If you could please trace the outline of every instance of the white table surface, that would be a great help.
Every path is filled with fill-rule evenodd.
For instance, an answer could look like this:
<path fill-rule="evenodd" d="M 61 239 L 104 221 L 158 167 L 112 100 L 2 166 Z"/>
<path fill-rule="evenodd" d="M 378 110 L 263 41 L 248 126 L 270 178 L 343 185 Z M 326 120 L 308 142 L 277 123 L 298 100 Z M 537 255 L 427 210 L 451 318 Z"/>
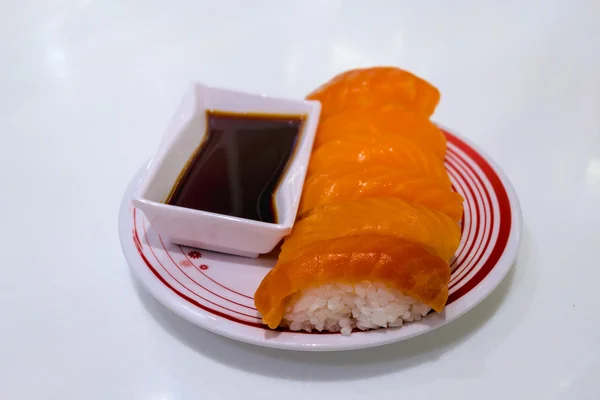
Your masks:
<path fill-rule="evenodd" d="M 600 399 L 600 261 L 600 3 L 594 0 L 426 1 L 177 1 L 9 0 L 0 3 L 0 183 L 0 240 L 3 256 L 0 273 L 0 399 L 265 399 L 268 394 L 295 399 L 403 398 L 460 399 Z M 180 96 L 192 78 L 226 87 L 299 97 L 343 68 L 389 63 L 412 70 L 439 86 L 443 98 L 434 119 L 473 140 L 502 166 L 520 195 L 524 217 L 523 244 L 517 264 L 502 285 L 476 309 L 444 328 L 403 343 L 357 352 L 318 354 L 282 352 L 240 344 L 206 332 L 173 315 L 135 285 L 121 251 L 117 231 L 117 215 L 121 196 L 130 178 L 153 151 Z"/>

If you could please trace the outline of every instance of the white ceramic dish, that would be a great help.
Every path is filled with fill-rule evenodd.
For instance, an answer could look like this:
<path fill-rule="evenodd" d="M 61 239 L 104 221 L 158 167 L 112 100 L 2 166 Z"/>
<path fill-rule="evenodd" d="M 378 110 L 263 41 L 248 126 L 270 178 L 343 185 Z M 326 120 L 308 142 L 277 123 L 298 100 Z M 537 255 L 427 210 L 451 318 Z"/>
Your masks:
<path fill-rule="evenodd" d="M 320 114 L 320 103 L 316 101 L 290 100 L 211 87 L 194 82 L 183 98 L 171 121 L 160 147 L 145 171 L 133 197 L 133 202 L 143 213 L 154 230 L 174 243 L 253 258 L 261 254 L 269 253 L 291 229 L 295 220 L 310 154 Z M 206 136 L 207 110 L 235 113 L 294 115 L 305 116 L 294 152 L 275 194 L 275 200 L 278 216 L 278 224 L 251 220 L 169 205 L 165 203 L 182 170 Z"/>
<path fill-rule="evenodd" d="M 156 299 L 178 315 L 197 325 L 226 337 L 262 346 L 295 350 L 323 351 L 356 349 L 376 346 L 399 341 L 430 331 L 459 317 L 476 305 L 491 293 L 507 274 L 516 257 L 521 235 L 521 214 L 517 196 L 504 174 L 489 158 L 462 139 L 448 133 L 448 152 L 446 158 L 446 167 L 455 188 L 465 199 L 465 211 L 462 222 L 462 239 L 454 261 L 449 289 L 450 294 L 445 311 L 440 314 L 430 314 L 421 321 L 407 324 L 400 328 L 369 331 L 358 331 L 347 337 L 340 334 L 320 334 L 270 330 L 261 324 L 260 316 L 254 307 L 253 295 L 260 282 L 276 261 L 276 254 L 256 259 L 243 258 L 208 252 L 188 247 L 171 244 L 149 225 L 148 220 L 131 205 L 132 195 L 138 185 L 143 172 L 133 180 L 124 197 L 120 213 L 119 227 L 122 246 L 129 264 L 141 283 Z"/>

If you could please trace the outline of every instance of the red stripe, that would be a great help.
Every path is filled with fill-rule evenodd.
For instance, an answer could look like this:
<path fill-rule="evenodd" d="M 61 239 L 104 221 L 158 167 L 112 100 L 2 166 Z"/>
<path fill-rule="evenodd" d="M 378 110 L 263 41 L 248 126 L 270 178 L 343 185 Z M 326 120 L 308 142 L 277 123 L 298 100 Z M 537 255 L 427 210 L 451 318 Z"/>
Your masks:
<path fill-rule="evenodd" d="M 457 264 L 460 266 L 462 262 L 461 258 L 465 248 L 469 242 L 468 238 L 470 237 L 473 230 L 471 227 L 475 222 L 473 218 L 475 217 L 469 212 L 469 221 L 468 225 L 465 224 L 465 220 L 466 210 L 471 210 L 473 206 L 470 206 L 471 202 L 463 185 L 459 180 L 456 173 L 456 166 L 453 164 L 447 163 L 446 170 L 447 168 L 448 173 L 456 179 L 456 183 L 460 190 L 460 192 L 464 199 L 467 206 L 463 210 L 463 214 L 461 219 L 461 245 L 458 251 L 450 265 L 453 272 L 455 271 Z M 464 243 L 462 240 L 464 237 Z M 463 236 L 466 234 L 466 237 Z"/>
<path fill-rule="evenodd" d="M 452 165 L 457 175 L 463 180 L 465 185 L 473 200 L 474 205 L 467 200 L 469 206 L 471 223 L 475 226 L 468 233 L 466 244 L 459 252 L 459 253 L 451 265 L 456 272 L 460 266 L 456 264 L 462 255 L 465 254 L 464 259 L 466 259 L 468 254 L 470 254 L 476 242 L 477 235 L 480 233 L 480 227 L 481 229 L 480 220 L 481 220 L 479 210 L 478 201 L 474 191 L 469 182 L 462 173 L 459 166 Z M 469 240 L 472 234 L 474 239 Z"/>
<path fill-rule="evenodd" d="M 249 309 L 253 311 L 258 311 L 253 307 L 247 306 L 226 298 L 208 289 L 188 275 L 184 270 L 182 270 L 172 257 L 166 248 L 163 241 L 161 236 L 159 234 L 158 237 L 163 248 L 171 261 L 180 272 L 181 272 L 189 279 L 201 288 L 217 297 L 236 305 Z M 191 291 L 195 294 L 197 293 Z"/>
<path fill-rule="evenodd" d="M 148 246 L 152 254 L 158 263 L 167 274 L 174 280 L 191 293 L 195 295 L 205 301 L 213 305 L 221 308 L 228 311 L 251 318 L 260 319 L 256 316 L 245 314 L 228 308 L 213 302 L 196 293 L 184 285 L 167 270 L 162 263 L 158 258 L 154 252 L 152 246 Z M 149 243 L 146 230 L 144 225 L 142 225 L 144 229 L 144 235 L 147 242 Z M 137 236 L 136 216 L 134 210 L 134 226 L 136 230 L 136 234 Z M 147 264 L 152 268 L 151 264 Z M 138 240 L 139 242 L 139 235 Z"/>
<path fill-rule="evenodd" d="M 223 285 L 209 277 L 209 276 L 197 267 L 193 262 L 187 255 L 183 249 L 181 245 L 178 245 L 180 251 L 193 266 L 203 275 L 208 279 L 219 286 L 233 293 L 234 293 L 251 300 L 254 300 L 254 298 L 250 296 L 240 293 Z"/>
<path fill-rule="evenodd" d="M 509 198 L 503 185 L 499 177 L 485 159 L 474 150 L 453 135 L 444 131 L 449 140 L 458 147 L 473 160 L 484 173 L 494 190 L 499 206 L 499 222 L 500 226 L 497 240 L 493 249 L 485 263 L 482 267 L 468 282 L 449 297 L 447 304 L 451 304 L 462 297 L 480 283 L 481 283 L 494 267 L 504 252 L 510 235 L 512 219 L 512 212 Z"/>
<path fill-rule="evenodd" d="M 464 162 L 466 169 L 471 171 L 474 180 L 478 182 L 484 193 L 479 192 L 482 198 L 483 204 L 487 204 L 490 210 L 490 222 L 489 224 L 490 228 L 488 233 L 485 238 L 481 242 L 474 254 L 476 256 L 480 248 L 482 248 L 482 250 L 474 261 L 462 276 L 455 282 L 453 282 L 452 287 L 455 287 L 465 280 L 470 273 L 477 267 L 490 244 L 492 238 L 494 227 L 496 222 L 494 217 L 493 206 L 491 198 L 486 185 L 485 185 L 480 176 L 468 163 Z M 485 233 L 485 220 L 481 225 L 484 233 Z M 485 210 L 483 210 L 483 214 L 485 215 Z M 483 249 L 481 246 L 483 243 Z"/>
<path fill-rule="evenodd" d="M 476 230 L 477 226 L 477 220 L 475 219 L 475 215 L 472 211 L 474 208 L 470 199 L 473 201 L 477 201 L 471 189 L 468 185 L 468 183 L 458 172 L 458 167 L 455 165 L 448 162 L 447 170 L 452 171 L 456 177 L 457 183 L 462 190 L 462 193 L 466 203 L 467 203 L 467 208 L 469 211 L 469 223 L 468 228 L 466 233 L 467 237 L 463 245 L 459 250 L 451 264 L 454 270 L 455 265 L 461 260 L 462 255 L 466 249 L 466 247 L 473 241 L 469 239 Z M 465 182 L 459 183 L 458 179 L 461 179 Z M 466 194 L 470 192 L 470 197 Z M 463 210 L 463 217 L 465 213 Z M 461 233 L 461 239 L 462 237 L 462 231 Z"/>
<path fill-rule="evenodd" d="M 475 217 L 474 221 L 476 226 L 474 238 L 471 242 L 465 257 L 463 265 L 455 267 L 454 271 L 456 272 L 456 276 L 463 274 L 461 278 L 465 276 L 463 273 L 468 268 L 472 268 L 475 264 L 471 263 L 474 261 L 474 257 L 485 242 L 485 237 L 480 241 L 477 240 L 485 234 L 486 221 L 485 214 L 485 209 L 481 203 L 484 199 L 484 198 L 476 184 L 472 184 L 474 179 L 468 178 L 466 173 L 468 164 L 464 163 L 464 168 L 460 163 L 460 156 L 452 154 L 456 159 L 456 165 L 459 169 L 457 173 L 466 181 L 471 193 L 472 193 L 475 204 L 473 208 L 475 211 Z M 469 255 L 473 255 L 471 262 L 467 260 Z M 454 287 L 457 282 L 452 282 L 450 288 Z M 479 194 L 480 200 L 476 194 Z"/>
<path fill-rule="evenodd" d="M 201 309 L 210 313 L 234 322 L 240 323 L 244 325 L 265 329 L 263 325 L 242 320 L 236 318 L 218 311 L 209 308 L 199 303 L 195 300 L 185 295 L 178 291 L 172 286 L 153 268 L 151 263 L 147 259 L 143 253 L 142 249 L 138 245 L 138 244 L 134 235 L 134 242 L 140 256 L 145 263 L 153 274 L 167 287 L 182 298 L 195 306 L 199 307 Z"/>

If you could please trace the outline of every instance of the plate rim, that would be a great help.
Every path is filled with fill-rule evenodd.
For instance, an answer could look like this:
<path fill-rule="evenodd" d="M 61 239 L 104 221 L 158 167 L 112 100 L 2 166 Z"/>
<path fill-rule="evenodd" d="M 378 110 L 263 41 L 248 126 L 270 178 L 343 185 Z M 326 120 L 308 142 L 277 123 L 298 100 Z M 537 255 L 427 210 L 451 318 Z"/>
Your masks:
<path fill-rule="evenodd" d="M 508 177 L 492 158 L 469 140 L 438 124 L 441 130 L 453 136 L 467 145 L 486 161 L 499 179 L 508 198 L 511 212 L 511 225 L 506 245 L 500 257 L 484 279 L 474 287 L 450 305 L 458 311 L 449 319 L 445 319 L 445 314 L 431 314 L 421 321 L 408 324 L 398 329 L 385 329 L 357 332 L 348 337 L 337 334 L 310 334 L 299 332 L 278 332 L 241 324 L 213 314 L 198 307 L 183 299 L 150 271 L 137 249 L 132 235 L 133 223 L 130 213 L 133 206 L 131 202 L 133 194 L 150 162 L 146 162 L 136 173 L 129 183 L 121 201 L 118 225 L 120 242 L 125 258 L 138 281 L 156 300 L 168 309 L 191 323 L 217 334 L 235 340 L 264 347 L 288 350 L 313 351 L 339 351 L 375 347 L 405 340 L 436 329 L 457 319 L 475 307 L 491 294 L 504 279 L 512 267 L 517 257 L 522 233 L 522 217 L 519 199 Z M 275 340 L 282 333 L 284 340 Z M 311 337 L 310 343 L 301 340 Z"/>

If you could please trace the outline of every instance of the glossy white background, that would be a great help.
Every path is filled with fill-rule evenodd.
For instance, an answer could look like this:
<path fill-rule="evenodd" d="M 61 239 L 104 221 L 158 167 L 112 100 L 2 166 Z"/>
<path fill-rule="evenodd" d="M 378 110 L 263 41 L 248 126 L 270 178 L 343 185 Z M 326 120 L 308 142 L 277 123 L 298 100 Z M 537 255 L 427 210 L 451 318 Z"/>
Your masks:
<path fill-rule="evenodd" d="M 161 1 L 11 0 L 0 3 L 0 211 L 2 261 L 0 268 L 0 399 L 252 399 L 274 394 L 298 398 L 348 399 L 356 396 L 463 399 L 600 399 L 600 306 L 598 249 L 600 240 L 600 4 L 596 0 L 494 1 L 335 1 Z M 519 193 L 524 215 L 523 243 L 519 260 L 503 284 L 480 306 L 446 327 L 410 341 L 371 350 L 331 354 L 287 353 L 244 345 L 204 332 L 166 311 L 133 283 L 119 245 L 116 222 L 120 198 L 131 176 L 154 151 L 172 111 L 189 81 L 196 79 L 215 85 L 285 96 L 301 96 L 341 69 L 372 64 L 396 64 L 424 76 L 440 88 L 443 98 L 434 119 L 474 141 L 502 166 Z"/>

